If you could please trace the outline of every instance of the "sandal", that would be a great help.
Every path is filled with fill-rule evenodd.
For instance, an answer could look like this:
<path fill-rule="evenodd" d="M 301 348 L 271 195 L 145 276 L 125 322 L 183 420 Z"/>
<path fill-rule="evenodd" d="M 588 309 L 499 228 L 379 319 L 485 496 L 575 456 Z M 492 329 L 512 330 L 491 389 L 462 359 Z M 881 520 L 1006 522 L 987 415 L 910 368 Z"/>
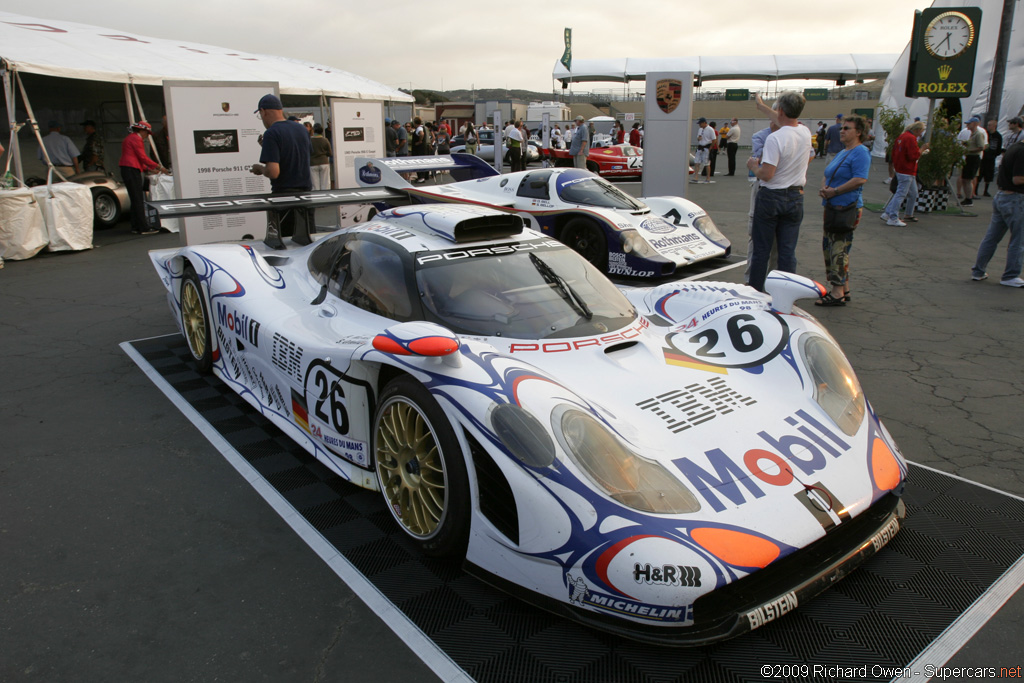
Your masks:
<path fill-rule="evenodd" d="M 846 292 L 842 298 L 843 302 L 849 302 L 851 299 L 850 293 Z"/>
<path fill-rule="evenodd" d="M 814 302 L 814 305 L 819 306 L 831 307 L 838 306 L 845 306 L 844 297 L 834 297 L 831 293 L 827 293 L 818 300 Z"/>
<path fill-rule="evenodd" d="M 918 217 L 912 216 L 906 216 L 902 219 L 906 222 L 913 222 L 915 223 L 919 221 Z"/>

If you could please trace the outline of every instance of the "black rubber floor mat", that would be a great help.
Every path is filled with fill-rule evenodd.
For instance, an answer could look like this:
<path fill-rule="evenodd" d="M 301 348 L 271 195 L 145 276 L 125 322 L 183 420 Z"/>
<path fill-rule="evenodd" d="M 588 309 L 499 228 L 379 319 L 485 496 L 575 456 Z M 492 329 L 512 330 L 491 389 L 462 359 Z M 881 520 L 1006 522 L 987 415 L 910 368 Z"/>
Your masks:
<path fill-rule="evenodd" d="M 131 344 L 175 390 L 207 420 L 323 536 L 467 673 L 480 682 L 585 683 L 651 683 L 760 680 L 769 677 L 823 681 L 872 681 L 892 679 L 1024 554 L 1024 501 L 919 467 L 912 467 L 905 498 L 908 508 L 907 523 L 895 539 L 880 553 L 839 584 L 787 616 L 731 641 L 692 650 L 640 644 L 591 630 L 525 604 L 465 574 L 456 563 L 431 560 L 418 554 L 395 524 L 378 494 L 344 483 L 268 422 L 218 379 L 198 375 L 191 366 L 183 339 L 175 335 Z"/>

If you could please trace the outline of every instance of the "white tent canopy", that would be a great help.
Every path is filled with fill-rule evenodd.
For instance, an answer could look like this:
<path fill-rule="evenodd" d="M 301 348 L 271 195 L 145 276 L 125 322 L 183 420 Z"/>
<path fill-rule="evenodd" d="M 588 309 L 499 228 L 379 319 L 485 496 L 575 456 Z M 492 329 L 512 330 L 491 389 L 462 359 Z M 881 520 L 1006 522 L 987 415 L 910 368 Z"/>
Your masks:
<path fill-rule="evenodd" d="M 400 102 L 413 102 L 412 96 L 361 76 L 320 64 L 275 56 L 242 52 L 203 44 L 149 37 L 88 25 L 0 12 L 0 57 L 9 70 L 51 76 L 109 82 L 160 86 L 164 80 L 278 81 L 282 95 L 311 95 Z"/>
<path fill-rule="evenodd" d="M 645 80 L 647 72 L 663 71 L 692 72 L 705 80 L 774 80 L 787 79 L 858 80 L 884 78 L 889 74 L 897 60 L 898 54 L 880 54 L 773 55 L 731 56 L 705 56 L 662 58 L 572 59 L 571 71 L 556 61 L 552 74 L 553 79 L 576 82 L 591 81 L 620 82 Z"/>

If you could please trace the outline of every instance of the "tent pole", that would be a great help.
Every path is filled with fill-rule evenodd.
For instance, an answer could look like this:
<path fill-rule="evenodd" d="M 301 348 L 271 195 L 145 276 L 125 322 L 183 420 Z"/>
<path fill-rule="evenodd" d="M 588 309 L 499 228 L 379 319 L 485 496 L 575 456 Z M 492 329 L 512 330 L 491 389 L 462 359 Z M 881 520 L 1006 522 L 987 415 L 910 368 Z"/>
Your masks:
<path fill-rule="evenodd" d="M 326 128 L 327 119 L 326 114 L 326 95 L 322 89 L 320 96 L 320 118 L 321 124 Z"/>
<path fill-rule="evenodd" d="M 11 72 L 5 67 L 2 72 L 4 92 L 8 113 L 8 121 L 10 128 L 11 134 L 10 138 L 9 161 L 13 161 L 15 169 L 15 175 L 20 179 L 25 179 L 20 152 L 20 147 L 17 132 L 19 127 L 16 121 L 16 102 L 13 90 L 13 84 L 11 78 Z"/>
<path fill-rule="evenodd" d="M 139 111 L 140 120 L 144 121 L 148 121 L 144 112 L 141 101 L 133 81 L 132 80 L 130 89 L 134 95 L 135 101 Z M 152 152 L 156 159 L 157 163 L 163 166 L 163 163 L 155 144 L 155 141 L 152 134 L 147 138 Z"/>
<path fill-rule="evenodd" d="M 41 152 L 48 166 L 47 183 L 49 186 L 54 172 L 63 182 L 68 180 L 54 165 L 43 142 L 36 119 L 19 73 L 18 75 L 16 71 L 15 76 L 29 119 L 34 134 L 40 146 Z"/>
<path fill-rule="evenodd" d="M 124 90 L 126 106 L 128 117 L 129 126 L 136 121 L 135 120 L 134 108 L 132 102 L 129 83 L 124 83 Z"/>

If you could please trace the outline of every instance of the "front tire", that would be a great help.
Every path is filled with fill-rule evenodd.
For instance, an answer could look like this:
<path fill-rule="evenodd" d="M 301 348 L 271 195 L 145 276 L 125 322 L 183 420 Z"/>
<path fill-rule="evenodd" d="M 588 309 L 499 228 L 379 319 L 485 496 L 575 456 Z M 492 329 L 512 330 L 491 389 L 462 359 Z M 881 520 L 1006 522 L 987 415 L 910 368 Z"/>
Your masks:
<path fill-rule="evenodd" d="M 423 385 L 408 376 L 400 376 L 389 383 L 382 393 L 374 419 L 373 438 L 377 479 L 388 508 L 405 533 L 418 545 L 424 554 L 435 557 L 463 557 L 468 543 L 470 523 L 469 484 L 463 453 L 452 427 L 440 406 Z"/>
<path fill-rule="evenodd" d="M 198 276 L 191 266 L 186 266 L 182 281 L 181 298 L 181 320 L 183 332 L 191 355 L 200 374 L 208 374 L 212 368 L 211 326 L 207 307 Z"/>
<path fill-rule="evenodd" d="M 602 230 L 590 220 L 583 218 L 574 218 L 567 223 L 561 232 L 560 240 L 597 268 L 603 272 L 607 272 L 608 255 L 606 238 Z"/>

